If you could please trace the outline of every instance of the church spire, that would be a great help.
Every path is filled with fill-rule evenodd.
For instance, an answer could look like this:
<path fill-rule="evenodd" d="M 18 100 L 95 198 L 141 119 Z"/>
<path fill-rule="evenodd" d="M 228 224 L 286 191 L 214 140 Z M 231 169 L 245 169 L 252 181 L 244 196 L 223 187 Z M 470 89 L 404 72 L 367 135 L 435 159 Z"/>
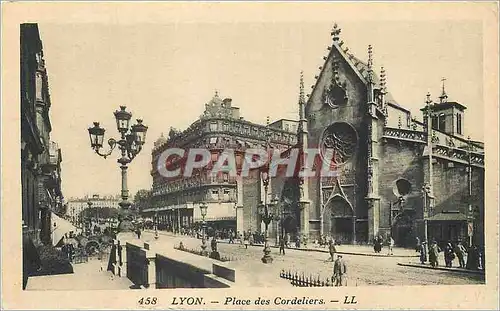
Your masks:
<path fill-rule="evenodd" d="M 373 64 L 373 52 L 372 47 L 370 44 L 368 47 L 368 63 L 367 90 L 368 94 L 367 95 L 368 104 L 370 104 L 370 105 L 374 103 L 374 93 Z"/>
<path fill-rule="evenodd" d="M 441 80 L 442 82 L 442 93 L 440 97 L 439 96 L 440 100 L 440 103 L 446 103 L 447 101 L 448 96 L 447 95 L 445 89 L 445 84 L 446 78 L 443 77 Z"/>
<path fill-rule="evenodd" d="M 304 89 L 303 72 L 302 70 L 300 74 L 299 93 L 299 113 L 298 136 L 298 142 L 301 143 L 304 141 L 308 142 L 307 141 L 307 120 L 305 114 L 305 106 Z"/>
<path fill-rule="evenodd" d="M 299 104 L 305 104 L 304 87 L 303 75 L 303 71 L 301 71 L 300 74 L 300 78 L 299 95 Z"/>
<path fill-rule="evenodd" d="M 380 82 L 381 89 L 381 93 L 385 95 L 387 93 L 386 80 L 386 74 L 385 69 L 382 65 L 381 69 Z"/>
<path fill-rule="evenodd" d="M 372 45 L 369 45 L 368 48 L 368 82 L 371 83 L 373 82 L 373 50 Z"/>

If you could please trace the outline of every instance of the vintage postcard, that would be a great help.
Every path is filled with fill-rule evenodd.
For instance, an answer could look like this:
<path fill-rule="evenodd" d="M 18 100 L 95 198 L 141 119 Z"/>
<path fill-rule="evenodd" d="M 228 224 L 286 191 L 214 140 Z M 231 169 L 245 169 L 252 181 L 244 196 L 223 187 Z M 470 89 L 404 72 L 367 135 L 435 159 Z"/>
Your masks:
<path fill-rule="evenodd" d="M 2 15 L 2 309 L 270 309 L 498 309 L 498 2 L 409 3 L 319 2 L 73 2 L 3 2 Z"/>

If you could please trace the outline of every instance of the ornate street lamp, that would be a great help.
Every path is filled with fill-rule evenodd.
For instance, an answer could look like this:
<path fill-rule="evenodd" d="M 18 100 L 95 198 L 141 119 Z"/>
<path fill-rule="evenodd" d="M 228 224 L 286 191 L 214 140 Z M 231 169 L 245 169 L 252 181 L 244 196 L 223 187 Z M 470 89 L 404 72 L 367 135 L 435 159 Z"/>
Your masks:
<path fill-rule="evenodd" d="M 121 152 L 121 156 L 117 161 L 120 165 L 122 177 L 122 185 L 121 196 L 122 200 L 119 204 L 122 209 L 123 216 L 118 229 L 123 232 L 133 230 L 133 226 L 128 216 L 128 209 L 131 204 L 128 200 L 127 173 L 128 164 L 140 153 L 145 142 L 146 134 L 148 127 L 142 124 L 143 120 L 137 118 L 137 124 L 130 126 L 131 113 L 127 111 L 125 106 L 120 106 L 120 110 L 115 111 L 114 114 L 116 121 L 117 129 L 120 134 L 120 138 L 118 141 L 112 138 L 108 139 L 108 145 L 110 146 L 110 150 L 106 152 L 100 152 L 103 144 L 105 129 L 100 127 L 99 122 L 94 122 L 94 126 L 88 129 L 90 139 L 91 147 L 97 154 L 105 158 L 109 156 L 117 145 Z"/>
<path fill-rule="evenodd" d="M 207 211 L 208 207 L 206 203 L 204 201 L 200 206 L 200 210 L 202 218 L 202 246 L 201 244 L 202 254 L 203 256 L 207 256 L 208 254 L 208 252 L 206 250 L 207 246 L 206 239 L 206 227 L 205 218 L 207 214 Z"/>
<path fill-rule="evenodd" d="M 258 210 L 259 208 L 259 214 L 261 218 L 265 225 L 264 240 L 264 255 L 261 259 L 263 263 L 272 263 L 273 259 L 270 254 L 271 250 L 268 244 L 268 228 L 269 224 L 274 217 L 273 213 L 270 209 L 277 204 L 278 200 L 275 196 L 269 204 L 267 201 L 269 181 L 269 175 L 267 170 L 263 170 L 261 173 L 262 182 L 264 187 L 264 203 L 259 205 Z"/>
<path fill-rule="evenodd" d="M 430 208 L 431 208 L 429 199 L 431 192 L 431 188 L 429 184 L 425 183 L 422 187 L 423 202 L 424 204 L 423 209 L 424 229 L 424 240 L 428 242 L 428 218 L 430 214 Z"/>

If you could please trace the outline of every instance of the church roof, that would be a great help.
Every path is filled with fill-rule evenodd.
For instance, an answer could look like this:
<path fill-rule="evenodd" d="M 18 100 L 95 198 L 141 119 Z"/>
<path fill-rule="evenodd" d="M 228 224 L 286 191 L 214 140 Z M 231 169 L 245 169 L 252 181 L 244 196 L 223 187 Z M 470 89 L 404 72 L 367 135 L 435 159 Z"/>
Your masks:
<path fill-rule="evenodd" d="M 342 41 L 338 44 L 338 34 L 340 34 L 340 29 L 335 25 L 333 30 L 338 29 L 337 37 L 334 36 L 332 48 L 329 47 L 330 53 L 325 59 L 325 65 L 333 55 L 333 50 L 336 49 L 337 51 L 352 69 L 364 84 L 368 84 L 368 73 L 369 69 L 368 64 L 357 57 L 354 54 L 350 53 L 348 48 L 343 49 L 344 42 Z M 402 108 L 397 101 L 393 97 L 390 92 L 386 92 L 385 98 L 387 103 L 390 103 L 397 107 Z M 381 80 L 373 69 L 372 70 L 373 75 L 372 75 L 375 86 L 381 88 Z M 325 70 L 326 66 L 324 65 L 320 67 L 321 69 L 319 76 L 321 76 Z M 313 88 L 312 93 L 317 88 L 319 78 Z"/>
<path fill-rule="evenodd" d="M 447 102 L 440 103 L 436 103 L 430 106 L 435 111 L 443 110 L 446 109 L 450 108 L 455 107 L 461 110 L 463 110 L 467 109 L 465 106 L 457 102 L 453 101 L 445 101 Z M 424 107 L 419 110 L 424 111 L 426 110 L 426 107 Z"/>

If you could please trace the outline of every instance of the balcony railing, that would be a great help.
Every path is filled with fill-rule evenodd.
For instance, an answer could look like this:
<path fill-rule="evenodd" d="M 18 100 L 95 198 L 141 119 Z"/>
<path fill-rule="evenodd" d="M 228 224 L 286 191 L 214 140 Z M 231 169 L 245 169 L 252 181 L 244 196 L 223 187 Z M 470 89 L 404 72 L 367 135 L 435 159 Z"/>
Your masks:
<path fill-rule="evenodd" d="M 410 129 L 406 129 L 392 128 L 386 127 L 385 129 L 384 127 L 383 137 L 386 138 L 393 139 L 397 139 L 416 142 L 425 143 L 427 140 L 427 136 L 425 132 L 415 131 Z"/>

